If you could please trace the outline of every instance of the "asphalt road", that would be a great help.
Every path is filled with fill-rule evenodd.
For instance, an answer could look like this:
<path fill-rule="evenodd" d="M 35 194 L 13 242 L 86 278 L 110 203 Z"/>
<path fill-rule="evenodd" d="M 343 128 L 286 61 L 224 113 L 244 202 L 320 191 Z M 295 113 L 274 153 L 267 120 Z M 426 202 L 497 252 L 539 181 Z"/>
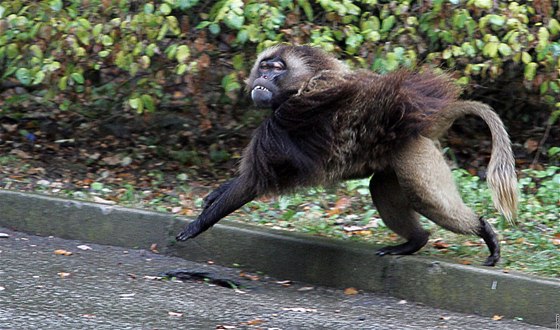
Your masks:
<path fill-rule="evenodd" d="M 512 320 L 500 320 L 445 311 L 370 293 L 345 294 L 344 290 L 316 287 L 300 283 L 289 283 L 257 274 L 242 274 L 242 269 L 220 267 L 215 265 L 196 263 L 143 250 L 133 250 L 60 239 L 27 235 L 0 228 L 0 232 L 9 236 L 0 235 L 0 329 L 263 329 L 521 329 L 544 329 Z M 178 269 L 210 273 L 209 278 L 235 281 L 242 286 L 237 290 L 211 284 L 203 280 L 176 281 L 158 279 L 161 273 Z M 72 255 L 55 254 L 56 250 L 72 251 Z M 87 245 L 90 249 L 79 249 L 80 245 Z"/>

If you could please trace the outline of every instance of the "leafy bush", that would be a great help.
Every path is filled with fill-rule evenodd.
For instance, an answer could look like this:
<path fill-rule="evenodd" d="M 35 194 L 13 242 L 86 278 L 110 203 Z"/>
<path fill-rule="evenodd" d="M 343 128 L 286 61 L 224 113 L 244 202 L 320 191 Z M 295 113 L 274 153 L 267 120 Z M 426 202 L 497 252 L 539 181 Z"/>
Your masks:
<path fill-rule="evenodd" d="M 215 2 L 194 0 L 136 1 L 94 0 L 46 0 L 40 1 L 6 0 L 0 6 L 0 61 L 2 109 L 22 109 L 22 105 L 43 105 L 66 109 L 97 109 L 114 108 L 144 112 L 158 108 L 195 106 L 201 114 L 201 126 L 208 127 L 212 125 L 208 104 L 235 104 L 239 101 L 242 85 L 256 52 L 269 45 L 280 42 L 315 45 L 333 52 L 353 65 L 383 72 L 393 70 L 399 66 L 413 66 L 423 63 L 456 70 L 458 81 L 472 91 L 474 86 L 509 83 L 503 88 L 522 88 L 538 95 L 553 108 L 555 119 L 560 112 L 560 39 L 559 6 L 551 1 L 525 2 L 478 0 L 435 0 L 430 2 L 361 0 L 357 1 L 337 0 L 298 1 L 224 0 Z"/>

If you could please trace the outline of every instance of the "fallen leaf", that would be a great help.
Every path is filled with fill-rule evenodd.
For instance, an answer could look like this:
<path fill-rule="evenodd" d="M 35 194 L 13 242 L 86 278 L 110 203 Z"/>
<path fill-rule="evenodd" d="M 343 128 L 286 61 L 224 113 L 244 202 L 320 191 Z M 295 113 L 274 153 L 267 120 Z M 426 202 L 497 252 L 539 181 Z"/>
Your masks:
<path fill-rule="evenodd" d="M 258 275 L 253 275 L 242 272 L 240 272 L 239 275 L 241 277 L 246 278 L 253 281 L 257 281 L 261 279 L 260 278 Z"/>
<path fill-rule="evenodd" d="M 552 244 L 555 245 L 560 245 L 560 233 L 556 233 L 556 235 L 555 233 L 552 239 Z"/>
<path fill-rule="evenodd" d="M 364 227 L 362 226 L 345 226 L 344 225 L 343 230 L 349 232 L 360 231 L 364 230 Z"/>
<path fill-rule="evenodd" d="M 54 251 L 55 256 L 56 255 L 60 255 L 69 256 L 73 254 L 72 252 L 66 250 L 60 249 L 58 249 Z"/>
<path fill-rule="evenodd" d="M 393 233 L 389 233 L 388 238 L 392 241 L 396 241 L 400 239 L 400 236 L 396 235 L 398 234 Z"/>
<path fill-rule="evenodd" d="M 62 272 L 58 272 L 57 275 L 59 275 L 61 278 L 65 278 L 70 276 L 71 274 L 72 273 Z"/>
<path fill-rule="evenodd" d="M 502 320 L 504 316 L 502 315 L 494 315 L 492 318 L 492 320 L 497 321 Z"/>
<path fill-rule="evenodd" d="M 307 291 L 311 291 L 315 289 L 316 288 L 312 287 L 308 286 L 309 287 L 302 287 L 297 290 L 298 291 L 303 292 Z"/>
<path fill-rule="evenodd" d="M 7 132 L 11 133 L 15 132 L 17 130 L 18 126 L 17 124 L 11 124 L 13 125 L 7 124 L 3 124 L 1 125 Z"/>
<path fill-rule="evenodd" d="M 531 139 L 527 139 L 524 145 L 524 146 L 526 150 L 530 153 L 532 153 L 537 150 L 539 146 L 539 142 L 537 140 Z"/>
<path fill-rule="evenodd" d="M 293 307 L 291 308 L 283 308 L 281 309 L 285 311 L 302 312 L 317 312 L 317 309 L 302 308 L 298 307 Z"/>
<path fill-rule="evenodd" d="M 264 320 L 259 319 L 255 319 L 250 321 L 245 322 L 246 325 L 259 325 L 265 322 Z"/>
<path fill-rule="evenodd" d="M 346 197 L 342 197 L 335 203 L 334 207 L 330 209 L 327 213 L 330 217 L 331 216 L 343 213 L 351 204 L 351 202 L 350 198 Z"/>
<path fill-rule="evenodd" d="M 459 260 L 459 263 L 465 265 L 471 265 L 472 263 L 471 261 L 463 259 Z"/>
<path fill-rule="evenodd" d="M 128 300 L 132 299 L 135 295 L 135 293 L 127 293 L 123 294 L 120 294 L 120 299 L 127 300 Z"/>
<path fill-rule="evenodd" d="M 374 234 L 369 230 L 358 230 L 360 231 L 356 231 L 349 233 L 353 236 L 370 236 Z"/>
<path fill-rule="evenodd" d="M 102 158 L 102 161 L 108 165 L 113 165 L 111 166 L 117 165 L 121 163 L 121 157 L 118 155 L 112 155 L 114 156 L 109 156 Z"/>
<path fill-rule="evenodd" d="M 480 242 L 474 242 L 469 240 L 463 243 L 464 246 L 474 247 L 477 246 L 482 246 L 482 243 Z"/>
<path fill-rule="evenodd" d="M 358 290 L 357 289 L 353 287 L 349 287 L 344 290 L 344 294 L 347 295 L 354 295 L 358 294 Z"/>
<path fill-rule="evenodd" d="M 449 248 L 450 244 L 446 243 L 442 240 L 440 239 L 438 239 L 432 243 L 432 246 L 436 248 L 437 249 L 444 249 Z"/>
<path fill-rule="evenodd" d="M 174 317 L 182 317 L 183 315 L 183 313 L 169 311 L 168 314 L 169 316 Z"/>
<path fill-rule="evenodd" d="M 159 253 L 159 251 L 157 249 L 157 243 L 153 243 L 152 245 L 151 243 L 150 250 L 151 252 L 155 253 Z"/>
<path fill-rule="evenodd" d="M 14 155 L 22 159 L 31 159 L 32 157 L 27 153 L 21 150 L 17 149 L 14 149 L 10 151 L 11 156 L 12 155 Z"/>
<path fill-rule="evenodd" d="M 146 275 L 142 278 L 149 280 L 162 280 L 163 277 L 159 276 L 152 276 Z"/>
<path fill-rule="evenodd" d="M 94 201 L 92 202 L 98 203 L 110 205 L 114 205 L 117 203 L 114 201 L 108 200 L 97 196 L 93 196 L 92 200 Z"/>

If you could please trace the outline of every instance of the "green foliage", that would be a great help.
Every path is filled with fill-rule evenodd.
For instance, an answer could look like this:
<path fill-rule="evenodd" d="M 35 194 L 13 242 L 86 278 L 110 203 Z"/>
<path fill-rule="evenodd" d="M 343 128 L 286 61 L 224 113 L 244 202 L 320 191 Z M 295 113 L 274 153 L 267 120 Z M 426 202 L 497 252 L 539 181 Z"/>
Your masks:
<path fill-rule="evenodd" d="M 3 79 L 15 79 L 24 86 L 40 86 L 41 92 L 39 102 L 52 102 L 64 109 L 71 108 L 78 94 L 78 101 L 91 105 L 99 98 L 109 99 L 118 103 L 128 99 L 128 106 L 138 112 L 155 111 L 165 85 L 161 77 L 180 77 L 194 70 L 189 46 L 185 44 L 186 34 L 177 17 L 172 14 L 174 10 L 185 10 L 195 5 L 199 1 L 167 1 L 157 6 L 150 2 L 136 2 L 136 7 L 125 2 L 107 1 L 90 1 L 86 4 L 82 1 L 43 1 L 29 2 L 16 0 L 3 2 L 0 6 L 0 70 Z M 114 88 L 101 88 L 109 84 Z"/>
<path fill-rule="evenodd" d="M 236 103 L 256 52 L 275 43 L 311 44 L 333 52 L 354 66 L 369 68 L 381 72 L 391 71 L 401 66 L 413 67 L 420 63 L 456 70 L 459 83 L 464 86 L 491 84 L 507 74 L 507 81 L 517 81 L 552 105 L 560 101 L 560 24 L 556 15 L 560 10 L 557 3 L 548 7 L 531 2 L 468 0 L 419 2 L 410 0 L 394 1 L 362 0 L 279 0 L 273 1 L 251 0 L 221 0 L 216 2 L 195 0 L 137 1 L 131 2 L 111 0 L 70 1 L 50 0 L 35 1 L 7 0 L 0 3 L 0 72 L 3 80 L 17 83 L 26 88 L 34 97 L 13 93 L 2 95 L 0 106 L 17 109 L 23 99 L 30 102 L 55 105 L 65 110 L 83 106 L 103 108 L 123 107 L 141 113 L 174 104 L 170 95 L 183 95 L 183 105 L 197 105 L 204 117 L 208 113 L 205 104 L 223 102 Z M 213 86 L 220 86 L 225 98 L 212 98 Z"/>

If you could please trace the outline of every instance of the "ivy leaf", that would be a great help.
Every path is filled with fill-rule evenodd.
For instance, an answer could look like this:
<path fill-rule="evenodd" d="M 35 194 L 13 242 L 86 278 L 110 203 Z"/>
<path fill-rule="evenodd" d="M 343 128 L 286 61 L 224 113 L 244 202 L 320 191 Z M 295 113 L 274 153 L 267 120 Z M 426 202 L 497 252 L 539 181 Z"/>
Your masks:
<path fill-rule="evenodd" d="M 176 57 L 176 58 L 179 63 L 185 63 L 189 57 L 190 55 L 190 50 L 187 45 L 182 45 L 177 48 Z"/>
<path fill-rule="evenodd" d="M 85 80 L 82 74 L 78 72 L 75 72 L 71 74 L 71 78 L 77 83 L 79 84 L 83 84 Z"/>
<path fill-rule="evenodd" d="M 16 72 L 15 74 L 17 79 L 23 84 L 26 85 L 30 85 L 32 77 L 30 71 L 26 68 L 19 68 Z"/>
<path fill-rule="evenodd" d="M 393 27 L 395 23 L 396 20 L 394 15 L 391 15 L 384 19 L 383 20 L 381 26 L 381 32 L 386 32 L 390 31 Z"/>
<path fill-rule="evenodd" d="M 141 96 L 142 102 L 147 110 L 150 112 L 154 112 L 155 110 L 155 104 L 153 99 L 150 95 L 144 94 Z"/>
<path fill-rule="evenodd" d="M 138 114 L 139 113 L 142 113 L 144 105 L 142 99 L 137 97 L 135 98 L 133 98 L 129 99 L 129 104 L 131 107 L 131 108 L 136 110 Z"/>
<path fill-rule="evenodd" d="M 525 79 L 529 81 L 531 81 L 535 78 L 536 74 L 536 70 L 538 66 L 538 64 L 534 62 L 530 62 L 525 65 L 524 74 Z"/>
<path fill-rule="evenodd" d="M 314 19 L 314 15 L 312 7 L 309 1 L 307 0 L 298 0 L 298 4 L 303 10 L 308 20 L 308 21 L 312 22 Z"/>
<path fill-rule="evenodd" d="M 101 39 L 101 42 L 105 47 L 113 45 L 113 39 L 108 35 L 103 35 Z"/>
<path fill-rule="evenodd" d="M 500 45 L 496 42 L 490 42 L 486 44 L 483 49 L 483 55 L 492 58 L 496 57 L 498 50 L 498 45 Z"/>
<path fill-rule="evenodd" d="M 498 46 L 498 51 L 504 56 L 509 56 L 512 54 L 512 50 L 508 45 L 504 43 L 500 43 L 499 48 Z"/>
<path fill-rule="evenodd" d="M 244 16 L 231 13 L 225 17 L 224 23 L 229 27 L 233 29 L 238 30 L 243 26 L 244 22 Z"/>
<path fill-rule="evenodd" d="M 474 3 L 475 6 L 482 9 L 491 9 L 493 5 L 493 0 L 475 0 Z"/>
<path fill-rule="evenodd" d="M 50 7 L 53 11 L 57 12 L 61 10 L 63 6 L 63 4 L 61 0 L 51 0 L 49 3 Z"/>
<path fill-rule="evenodd" d="M 149 3 L 144 5 L 144 13 L 150 15 L 148 14 L 153 14 L 154 10 L 154 5 L 153 3 Z"/>
<path fill-rule="evenodd" d="M 82 44 L 87 45 L 89 45 L 90 41 L 89 43 L 90 32 L 81 27 L 77 29 L 76 35 Z"/>
<path fill-rule="evenodd" d="M 43 71 L 38 71 L 35 75 L 32 83 L 33 85 L 37 85 L 41 83 L 44 79 L 46 75 L 45 74 Z"/>
<path fill-rule="evenodd" d="M 172 9 L 167 3 L 163 3 L 160 7 L 159 9 L 162 14 L 167 16 L 168 15 L 171 13 Z"/>
<path fill-rule="evenodd" d="M 209 29 L 212 34 L 216 35 L 220 33 L 220 28 L 219 24 L 213 23 L 209 25 Z"/>
<path fill-rule="evenodd" d="M 62 76 L 64 77 L 61 77 L 58 83 L 58 88 L 63 91 L 66 90 L 67 86 L 68 78 L 67 76 Z"/>

